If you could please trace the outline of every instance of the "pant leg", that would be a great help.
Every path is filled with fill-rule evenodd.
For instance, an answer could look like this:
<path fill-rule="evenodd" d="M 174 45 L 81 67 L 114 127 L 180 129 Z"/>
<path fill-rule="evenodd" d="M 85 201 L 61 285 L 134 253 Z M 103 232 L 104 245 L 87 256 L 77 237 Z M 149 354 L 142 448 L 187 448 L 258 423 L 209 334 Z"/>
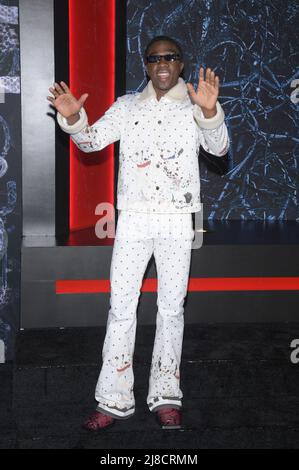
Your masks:
<path fill-rule="evenodd" d="M 192 246 L 192 241 L 191 237 L 187 239 L 171 239 L 167 238 L 155 240 L 154 253 L 156 263 L 158 279 L 158 292 L 157 307 L 158 305 L 155 341 L 153 351 L 147 403 L 150 411 L 157 411 L 160 407 L 169 406 L 176 408 L 181 408 L 183 394 L 180 388 L 180 368 L 184 327 L 184 302 L 187 291 L 189 277 Z"/>
<path fill-rule="evenodd" d="M 135 345 L 136 325 L 136 313 L 142 282 L 146 268 L 153 252 L 153 239 L 118 238 L 117 231 L 114 243 L 111 265 L 110 278 L 111 286 L 110 307 L 107 324 L 106 334 L 102 354 L 103 362 L 96 389 L 95 397 L 98 403 L 97 411 L 102 411 L 118 419 L 130 417 L 135 411 L 135 402 L 133 390 L 134 381 L 133 366 L 133 357 Z"/>

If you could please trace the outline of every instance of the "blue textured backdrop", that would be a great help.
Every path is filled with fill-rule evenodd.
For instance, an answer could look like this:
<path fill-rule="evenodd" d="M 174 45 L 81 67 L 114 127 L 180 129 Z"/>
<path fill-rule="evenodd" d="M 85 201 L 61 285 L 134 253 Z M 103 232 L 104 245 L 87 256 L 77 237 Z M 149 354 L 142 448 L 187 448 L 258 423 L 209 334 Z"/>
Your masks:
<path fill-rule="evenodd" d="M 167 34 L 182 42 L 185 54 L 185 80 L 197 84 L 199 66 L 211 66 L 220 77 L 222 82 L 220 100 L 224 108 L 231 141 L 231 172 L 223 177 L 216 176 L 201 167 L 202 185 L 202 195 L 205 211 L 205 219 L 299 220 L 298 203 L 298 168 L 299 146 L 298 120 L 299 114 L 299 74 L 298 62 L 299 52 L 299 4 L 297 0 L 282 1 L 234 0 L 128 0 L 127 47 L 127 92 L 142 90 L 146 83 L 146 77 L 142 62 L 142 53 L 148 41 L 156 35 Z"/>
<path fill-rule="evenodd" d="M 20 67 L 18 9 L 18 2 L 1 0 L 0 5 L 0 143 L 0 271 L 0 340 L 5 343 L 6 360 L 13 358 L 15 334 L 18 328 L 19 320 L 20 265 L 21 213 L 20 201 L 17 200 L 17 191 L 20 192 L 22 170 L 21 163 L 21 113 L 20 90 Z"/>

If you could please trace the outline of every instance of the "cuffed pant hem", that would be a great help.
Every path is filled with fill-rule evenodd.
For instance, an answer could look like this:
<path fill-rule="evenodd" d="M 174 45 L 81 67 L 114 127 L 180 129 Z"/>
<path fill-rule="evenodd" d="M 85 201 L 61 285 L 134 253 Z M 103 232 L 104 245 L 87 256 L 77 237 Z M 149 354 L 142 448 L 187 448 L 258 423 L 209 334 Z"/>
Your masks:
<path fill-rule="evenodd" d="M 134 415 L 135 411 L 135 407 L 134 407 L 127 409 L 120 409 L 116 407 L 112 408 L 105 405 L 103 405 L 99 403 L 97 406 L 96 410 L 103 413 L 116 419 L 127 419 Z"/>
<path fill-rule="evenodd" d="M 152 412 L 155 412 L 159 410 L 157 409 L 168 407 L 179 409 L 183 408 L 182 407 L 182 403 L 180 399 L 173 399 L 175 400 L 167 399 L 159 399 L 159 401 L 154 403 L 148 403 L 149 410 Z"/>

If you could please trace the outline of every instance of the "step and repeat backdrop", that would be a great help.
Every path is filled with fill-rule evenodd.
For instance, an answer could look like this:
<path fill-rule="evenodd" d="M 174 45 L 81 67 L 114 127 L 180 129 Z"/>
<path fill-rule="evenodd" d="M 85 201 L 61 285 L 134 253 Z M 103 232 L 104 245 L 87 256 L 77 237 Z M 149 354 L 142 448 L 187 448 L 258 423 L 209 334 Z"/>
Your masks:
<path fill-rule="evenodd" d="M 298 205 L 299 107 L 299 28 L 299 4 L 297 0 L 153 0 L 127 0 L 127 49 L 126 66 L 127 92 L 141 91 L 147 83 L 142 57 L 145 46 L 156 35 L 169 35 L 181 42 L 185 55 L 184 79 L 196 85 L 200 66 L 212 67 L 221 78 L 221 92 L 220 101 L 224 108 L 231 141 L 229 173 L 222 177 L 212 173 L 202 166 L 201 171 L 204 218 L 212 220 L 263 220 L 270 221 L 299 219 Z M 20 269 L 20 250 L 22 230 L 21 195 L 22 171 L 19 22 L 19 2 L 15 0 L 0 0 L 0 363 L 13 357 L 14 339 L 19 323 Z"/>
<path fill-rule="evenodd" d="M 205 219 L 218 220 L 235 219 L 248 220 L 299 220 L 298 202 L 299 124 L 299 4 L 297 0 L 165 0 L 154 1 L 142 0 L 127 0 L 127 92 L 141 91 L 147 82 L 142 59 L 144 48 L 152 37 L 163 34 L 173 37 L 182 44 L 185 56 L 185 80 L 197 85 L 199 66 L 212 67 L 221 78 L 221 92 L 220 101 L 224 108 L 231 141 L 231 170 L 225 177 L 219 177 L 201 167 L 202 185 L 202 195 Z"/>
<path fill-rule="evenodd" d="M 13 351 L 15 332 L 18 327 L 19 319 L 20 265 L 21 215 L 21 177 L 22 173 L 21 158 L 21 111 L 20 88 L 20 67 L 18 2 L 1 0 L 0 5 L 0 363 L 13 358 Z"/>

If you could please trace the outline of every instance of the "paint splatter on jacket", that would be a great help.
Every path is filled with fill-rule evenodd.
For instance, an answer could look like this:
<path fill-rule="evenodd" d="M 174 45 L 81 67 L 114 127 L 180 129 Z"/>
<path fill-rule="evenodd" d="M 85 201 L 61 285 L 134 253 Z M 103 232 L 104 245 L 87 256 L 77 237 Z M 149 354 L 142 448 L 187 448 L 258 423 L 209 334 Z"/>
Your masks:
<path fill-rule="evenodd" d="M 219 157 L 227 153 L 229 144 L 227 130 L 224 120 L 224 112 L 219 102 L 217 102 L 217 113 L 212 119 L 205 118 L 200 108 L 192 104 L 184 80 L 180 77 L 178 83 L 158 101 L 151 80 L 142 92 L 124 95 L 117 100 L 100 119 L 90 126 L 85 109 L 82 107 L 80 111 L 80 120 L 73 125 L 68 125 L 66 119 L 58 112 L 57 119 L 60 126 L 64 131 L 70 134 L 73 141 L 84 153 L 98 151 L 110 144 L 120 140 L 119 168 L 117 194 L 117 208 L 124 210 L 177 213 L 187 213 L 201 211 L 200 192 L 200 181 L 198 155 L 200 144 L 206 150 Z"/>

